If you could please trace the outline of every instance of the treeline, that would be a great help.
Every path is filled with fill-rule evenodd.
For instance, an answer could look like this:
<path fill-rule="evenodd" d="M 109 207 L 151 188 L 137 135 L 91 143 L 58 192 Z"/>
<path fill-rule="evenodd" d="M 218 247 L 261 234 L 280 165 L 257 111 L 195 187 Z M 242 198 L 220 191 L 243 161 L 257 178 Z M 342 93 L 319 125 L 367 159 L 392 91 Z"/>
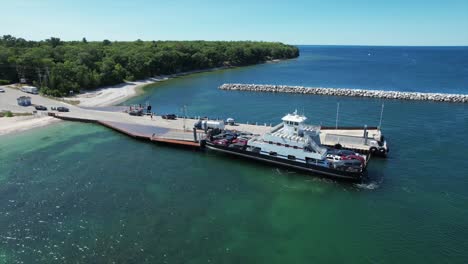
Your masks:
<path fill-rule="evenodd" d="M 51 38 L 44 41 L 28 41 L 24 39 L 5 35 L 0 40 L 0 84 L 15 83 L 23 79 L 28 83 L 38 86 L 43 93 L 55 96 L 67 95 L 70 91 L 77 92 L 82 89 L 91 89 L 103 86 L 117 84 L 126 80 L 130 81 L 155 76 L 223 66 L 238 66 L 254 64 L 274 59 L 285 59 L 299 56 L 298 48 L 280 43 L 241 41 L 230 42 L 224 41 L 152 41 L 114 42 L 107 40 L 100 42 L 88 42 L 84 37 L 82 41 L 63 42 L 58 38 Z"/>

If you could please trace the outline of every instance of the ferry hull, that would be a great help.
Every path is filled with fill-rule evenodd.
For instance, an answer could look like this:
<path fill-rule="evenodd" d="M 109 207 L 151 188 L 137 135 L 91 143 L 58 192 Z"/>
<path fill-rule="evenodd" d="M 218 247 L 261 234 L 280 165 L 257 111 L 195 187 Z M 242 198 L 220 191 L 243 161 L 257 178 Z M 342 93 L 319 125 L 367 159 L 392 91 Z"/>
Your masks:
<path fill-rule="evenodd" d="M 311 164 L 306 164 L 294 161 L 270 156 L 252 152 L 239 149 L 235 149 L 223 146 L 211 144 L 207 141 L 205 146 L 207 149 L 238 156 L 249 159 L 256 160 L 285 167 L 310 173 L 316 174 L 327 177 L 332 178 L 355 181 L 361 181 L 365 172 L 350 172 L 337 170 L 335 169 L 318 166 Z"/>

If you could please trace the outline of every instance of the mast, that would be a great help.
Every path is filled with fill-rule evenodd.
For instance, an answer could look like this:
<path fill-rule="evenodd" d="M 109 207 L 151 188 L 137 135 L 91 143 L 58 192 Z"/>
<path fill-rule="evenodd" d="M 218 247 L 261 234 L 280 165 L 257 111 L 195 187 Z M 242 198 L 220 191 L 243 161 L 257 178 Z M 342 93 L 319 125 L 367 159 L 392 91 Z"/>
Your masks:
<path fill-rule="evenodd" d="M 384 107 L 384 103 L 382 103 L 380 117 L 379 125 L 379 129 L 381 129 L 382 122 L 383 116 Z"/>

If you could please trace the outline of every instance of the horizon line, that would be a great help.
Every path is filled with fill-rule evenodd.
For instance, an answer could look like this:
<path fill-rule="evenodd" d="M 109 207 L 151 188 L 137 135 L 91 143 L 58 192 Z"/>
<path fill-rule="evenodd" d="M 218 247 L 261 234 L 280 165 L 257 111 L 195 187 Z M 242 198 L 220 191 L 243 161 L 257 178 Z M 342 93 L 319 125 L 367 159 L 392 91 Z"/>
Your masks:
<path fill-rule="evenodd" d="M 368 47 L 468 47 L 468 44 L 460 45 L 405 45 L 379 44 L 330 44 L 289 44 L 287 45 L 302 46 L 341 46 Z"/>
<path fill-rule="evenodd" d="M 468 47 L 468 43 L 464 44 L 448 44 L 442 45 L 424 44 L 420 45 L 406 44 L 317 44 L 295 43 L 289 43 L 277 40 L 271 41 L 273 40 L 219 40 L 187 39 L 183 40 L 169 39 L 156 39 L 146 40 L 142 39 L 128 40 L 113 40 L 104 38 L 101 40 L 86 40 L 89 42 L 101 42 L 105 40 L 108 40 L 112 42 L 134 42 L 139 40 L 147 42 L 154 41 L 209 41 L 216 42 L 214 41 L 231 42 L 240 42 L 244 41 L 259 42 L 277 42 L 289 45 L 298 46 L 344 46 L 367 47 Z M 25 39 L 27 41 L 38 41 L 36 42 L 44 41 L 51 38 L 58 38 L 66 42 L 81 42 L 84 37 L 80 39 L 71 40 L 67 39 L 61 39 L 60 37 L 52 36 L 42 39 L 28 39 L 23 37 L 19 37 L 9 34 L 1 34 L 2 37 L 8 35 L 12 36 L 12 37 Z"/>

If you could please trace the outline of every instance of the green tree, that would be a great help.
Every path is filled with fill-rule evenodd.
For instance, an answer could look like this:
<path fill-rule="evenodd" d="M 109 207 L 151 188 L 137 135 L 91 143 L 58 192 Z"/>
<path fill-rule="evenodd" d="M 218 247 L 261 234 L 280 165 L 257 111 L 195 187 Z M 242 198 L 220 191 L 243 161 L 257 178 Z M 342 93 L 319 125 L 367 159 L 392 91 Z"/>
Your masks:
<path fill-rule="evenodd" d="M 47 42 L 54 48 L 62 44 L 62 40 L 61 42 L 60 38 L 51 37 L 50 39 L 46 40 L 46 42 Z"/>
<path fill-rule="evenodd" d="M 70 90 L 75 92 L 81 89 L 92 89 L 100 86 L 117 84 L 127 80 L 141 79 L 162 74 L 170 74 L 225 65 L 238 66 L 253 64 L 272 59 L 278 59 L 293 58 L 299 56 L 298 48 L 280 43 L 240 41 L 233 42 L 219 41 L 153 41 L 147 42 L 140 40 L 132 42 L 113 42 L 106 40 L 99 42 L 88 42 L 85 37 L 81 41 L 65 42 L 53 37 L 44 41 L 29 41 L 9 35 L 4 35 L 0 40 L 0 81 L 5 82 L 17 82 L 20 76 L 26 78 L 29 83 L 43 84 L 40 92 L 57 96 L 68 94 Z"/>

